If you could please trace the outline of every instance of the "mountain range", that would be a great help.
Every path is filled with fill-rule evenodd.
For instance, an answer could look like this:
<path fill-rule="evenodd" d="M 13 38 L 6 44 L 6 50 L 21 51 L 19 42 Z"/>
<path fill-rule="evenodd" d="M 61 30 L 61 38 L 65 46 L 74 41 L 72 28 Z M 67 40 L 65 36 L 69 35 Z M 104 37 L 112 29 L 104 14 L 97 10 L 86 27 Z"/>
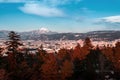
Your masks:
<path fill-rule="evenodd" d="M 21 37 L 22 40 L 74 40 L 85 39 L 87 37 L 92 38 L 90 39 L 98 41 L 102 40 L 103 42 L 103 40 L 107 41 L 111 41 L 116 39 L 120 39 L 120 31 L 108 30 L 104 31 L 106 30 L 100 31 L 94 31 L 83 33 L 59 33 L 51 31 L 45 28 L 41 28 L 40 30 L 36 30 L 25 32 L 17 32 Z M 0 30 L 0 39 L 7 39 L 8 37 L 8 33 L 11 31 L 4 30 Z"/>

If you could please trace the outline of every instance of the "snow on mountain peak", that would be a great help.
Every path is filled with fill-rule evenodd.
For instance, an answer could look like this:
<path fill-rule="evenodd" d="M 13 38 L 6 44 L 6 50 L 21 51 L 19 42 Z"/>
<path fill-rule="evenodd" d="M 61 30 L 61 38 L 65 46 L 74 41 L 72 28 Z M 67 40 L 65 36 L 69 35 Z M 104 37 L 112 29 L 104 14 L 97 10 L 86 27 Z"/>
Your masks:
<path fill-rule="evenodd" d="M 46 28 L 42 27 L 42 29 L 41 27 L 39 31 L 42 33 L 45 33 L 50 31 Z"/>
<path fill-rule="evenodd" d="M 31 31 L 33 35 L 34 34 L 55 34 L 57 32 L 53 32 L 49 30 L 46 28 L 42 28 L 44 27 L 40 28 L 41 29 Z"/>
<path fill-rule="evenodd" d="M 46 28 L 41 28 L 37 30 L 33 30 L 32 33 L 35 34 L 45 34 L 51 32 Z"/>

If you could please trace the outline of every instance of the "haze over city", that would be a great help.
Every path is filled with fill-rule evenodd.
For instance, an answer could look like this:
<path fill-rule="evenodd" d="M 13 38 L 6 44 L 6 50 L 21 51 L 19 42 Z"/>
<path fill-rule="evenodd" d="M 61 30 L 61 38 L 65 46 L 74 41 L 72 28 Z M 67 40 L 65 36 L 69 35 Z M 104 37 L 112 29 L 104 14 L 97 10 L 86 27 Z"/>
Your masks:
<path fill-rule="evenodd" d="M 50 30 L 58 32 L 84 32 L 100 30 L 120 30 L 120 0 L 0 0 L 0 30 L 9 30 L 20 31 L 20 32 L 24 31 L 37 30 L 43 27 L 44 27 Z"/>

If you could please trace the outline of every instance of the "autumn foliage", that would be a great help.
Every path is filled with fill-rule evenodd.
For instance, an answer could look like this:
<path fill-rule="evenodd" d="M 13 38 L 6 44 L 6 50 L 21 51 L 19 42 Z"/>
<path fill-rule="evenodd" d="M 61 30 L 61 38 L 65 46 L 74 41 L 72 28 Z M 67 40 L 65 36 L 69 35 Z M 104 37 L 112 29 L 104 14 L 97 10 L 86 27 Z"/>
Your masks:
<path fill-rule="evenodd" d="M 7 54 L 7 56 L 3 56 L 3 50 L 4 49 L 0 48 L 0 80 L 108 80 L 104 77 L 107 75 L 115 80 L 119 80 L 120 78 L 120 42 L 117 42 L 115 47 L 107 46 L 105 46 L 101 48 L 99 48 L 99 46 L 96 48 L 92 48 L 94 47 L 92 44 L 91 40 L 88 38 L 85 39 L 84 44 L 82 47 L 79 43 L 74 49 L 67 50 L 69 49 L 61 49 L 57 52 L 53 53 L 48 53 L 44 50 L 42 48 L 42 44 L 40 48 L 38 48 L 36 54 L 30 54 L 28 50 L 26 49 L 23 50 L 25 51 L 18 50 L 18 47 L 21 45 L 20 38 L 15 32 L 11 32 L 9 35 L 9 40 L 6 45 L 9 47 L 7 47 L 8 51 L 4 54 Z"/>

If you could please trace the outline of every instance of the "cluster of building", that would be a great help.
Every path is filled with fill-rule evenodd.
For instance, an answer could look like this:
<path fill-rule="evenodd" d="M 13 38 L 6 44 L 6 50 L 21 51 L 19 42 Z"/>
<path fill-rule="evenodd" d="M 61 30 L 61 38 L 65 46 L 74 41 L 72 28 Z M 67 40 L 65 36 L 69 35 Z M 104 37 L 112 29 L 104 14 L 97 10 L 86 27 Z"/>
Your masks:
<path fill-rule="evenodd" d="M 26 41 L 23 41 L 24 47 L 27 48 L 33 48 L 31 49 L 35 48 L 33 49 L 38 48 L 40 48 L 42 44 L 43 49 L 49 53 L 58 52 L 61 48 L 70 49 L 74 48 L 77 44 L 77 41 L 73 40 L 62 40 L 64 41 L 60 40 L 59 42 L 59 40 L 45 41 L 39 41 L 30 40 Z"/>
<path fill-rule="evenodd" d="M 41 47 L 42 44 L 44 50 L 45 50 L 49 53 L 57 52 L 62 48 L 68 49 L 72 49 L 73 48 L 74 49 L 77 44 L 80 44 L 82 47 L 84 43 L 84 40 L 80 40 L 82 39 L 75 41 L 77 40 L 59 40 L 45 41 L 37 40 L 39 41 L 29 40 L 22 41 L 23 44 L 24 45 L 19 48 L 24 49 L 22 48 L 26 49 L 26 48 L 32 53 L 36 52 L 37 49 Z M 110 45 L 108 46 L 115 46 L 116 42 L 120 41 L 120 39 L 116 39 L 118 40 L 110 41 L 93 41 L 91 40 L 93 46 L 95 46 L 95 47 L 97 46 L 101 47 Z M 4 48 L 5 49 L 6 49 L 5 40 L 0 40 L 0 47 Z"/>

